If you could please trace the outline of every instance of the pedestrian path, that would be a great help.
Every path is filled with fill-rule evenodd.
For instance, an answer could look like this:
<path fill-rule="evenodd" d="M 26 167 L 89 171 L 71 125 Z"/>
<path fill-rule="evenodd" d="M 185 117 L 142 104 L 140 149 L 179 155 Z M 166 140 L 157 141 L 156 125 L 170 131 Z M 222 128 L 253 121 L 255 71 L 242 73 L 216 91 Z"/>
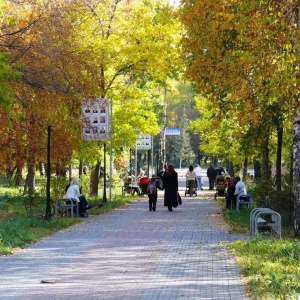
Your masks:
<path fill-rule="evenodd" d="M 55 234 L 9 257 L 0 257 L 0 269 L 1 275 L 0 300 L 13 299 L 52 299 L 89 299 L 138 300 L 211 299 L 230 299 L 239 300 L 247 298 L 236 263 L 226 246 L 230 241 L 248 237 L 227 233 L 221 221 L 220 211 L 212 196 L 201 196 L 196 197 L 182 197 L 183 205 L 170 212 L 164 207 L 162 198 L 158 199 L 157 211 L 151 213 L 148 209 L 147 198 L 142 198 L 130 204 L 100 216 L 90 216 L 81 224 Z"/>

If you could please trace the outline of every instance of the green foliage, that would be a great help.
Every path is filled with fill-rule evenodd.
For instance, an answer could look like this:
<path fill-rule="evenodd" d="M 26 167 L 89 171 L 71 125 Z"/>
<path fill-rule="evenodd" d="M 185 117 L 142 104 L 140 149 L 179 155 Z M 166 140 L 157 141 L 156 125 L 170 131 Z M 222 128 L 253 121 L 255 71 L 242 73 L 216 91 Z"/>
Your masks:
<path fill-rule="evenodd" d="M 5 109 L 9 108 L 12 104 L 14 100 L 13 97 L 14 93 L 12 87 L 8 84 L 9 80 L 11 80 L 16 81 L 20 79 L 20 74 L 12 70 L 12 68 L 7 64 L 8 53 L 6 53 L 0 52 L 0 104 L 3 109 Z"/>

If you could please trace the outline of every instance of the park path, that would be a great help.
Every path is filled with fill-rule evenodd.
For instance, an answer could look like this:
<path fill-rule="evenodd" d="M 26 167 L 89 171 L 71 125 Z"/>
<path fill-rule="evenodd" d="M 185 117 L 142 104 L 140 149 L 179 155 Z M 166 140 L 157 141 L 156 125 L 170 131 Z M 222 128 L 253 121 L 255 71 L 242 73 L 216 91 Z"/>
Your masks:
<path fill-rule="evenodd" d="M 10 256 L 0 258 L 1 283 L 0 288 L 0 299 L 40 299 L 114 299 L 134 300 L 175 299 L 233 299 L 237 300 L 248 299 L 235 261 L 227 248 L 228 243 L 237 239 L 248 238 L 248 236 L 229 234 L 222 220 L 221 212 L 211 194 L 203 193 L 197 197 L 183 197 L 183 205 L 170 212 L 164 207 L 162 197 L 158 199 L 157 211 L 153 212 L 148 211 L 147 198 L 142 198 L 127 205 L 100 216 L 90 216 L 81 224 L 55 234 Z"/>

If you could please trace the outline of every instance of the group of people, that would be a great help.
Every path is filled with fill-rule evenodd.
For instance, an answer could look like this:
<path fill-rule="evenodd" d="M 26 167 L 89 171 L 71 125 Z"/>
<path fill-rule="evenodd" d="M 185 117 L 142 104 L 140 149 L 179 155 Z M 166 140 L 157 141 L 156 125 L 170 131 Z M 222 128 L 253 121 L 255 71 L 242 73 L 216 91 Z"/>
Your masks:
<path fill-rule="evenodd" d="M 165 168 L 165 170 L 160 170 L 157 174 L 153 174 L 150 178 L 146 176 L 144 171 L 142 170 L 137 178 L 138 186 L 140 190 L 139 195 L 147 195 L 149 200 L 149 211 L 156 211 L 157 198 L 158 194 L 158 190 L 164 190 L 164 205 L 169 209 L 167 210 L 172 211 L 174 207 L 178 207 L 178 199 L 179 195 L 178 190 L 178 175 L 174 168 L 173 164 L 168 164 Z"/>
<path fill-rule="evenodd" d="M 139 185 L 141 188 L 143 194 L 147 194 L 149 199 L 149 211 L 156 211 L 157 195 L 157 190 L 164 190 L 164 206 L 168 207 L 168 211 L 172 211 L 178 204 L 178 175 L 172 164 L 168 164 L 164 172 L 162 169 L 157 175 L 153 174 L 150 180 L 145 174 L 143 170 L 139 176 Z M 215 169 L 212 165 L 207 169 L 207 175 L 209 179 L 209 190 L 214 190 L 216 178 L 219 175 L 225 176 L 226 180 L 227 193 L 226 194 L 226 208 L 230 209 L 231 208 L 235 209 L 237 197 L 242 194 L 247 195 L 246 186 L 239 176 L 232 178 L 226 174 L 224 168 Z M 197 185 L 198 190 L 203 190 L 202 173 L 202 168 L 198 165 L 194 168 L 191 164 L 186 174 L 187 184 L 190 196 L 192 196 L 194 186 Z M 156 186 L 153 190 L 152 186 Z"/>
<path fill-rule="evenodd" d="M 146 176 L 144 171 L 141 171 L 138 177 L 138 182 L 139 186 L 135 185 L 131 187 L 140 195 L 147 194 L 149 199 L 149 211 L 156 211 L 157 195 L 158 190 L 164 190 L 164 206 L 168 208 L 169 211 L 178 206 L 178 198 L 180 197 L 178 191 L 178 174 L 175 170 L 173 164 L 169 164 L 165 167 L 165 171 L 161 170 L 157 175 L 153 174 L 150 179 Z M 221 169 L 220 174 L 226 176 L 226 184 L 227 188 L 226 199 L 226 209 L 235 208 L 237 197 L 242 194 L 245 195 L 247 194 L 245 183 L 237 175 L 234 179 L 227 175 Z M 65 197 L 73 199 L 77 201 L 79 206 L 79 213 L 81 217 L 87 217 L 86 211 L 90 208 L 85 197 L 82 193 L 78 179 L 72 177 L 65 189 Z M 192 194 L 192 190 L 196 182 L 198 190 L 203 190 L 202 175 L 202 169 L 198 164 L 194 170 L 192 164 L 186 174 L 190 196 Z M 209 180 L 209 190 L 213 190 L 216 178 L 218 174 L 217 170 L 211 166 L 207 169 L 207 173 Z M 132 181 L 131 175 L 127 177 L 131 180 L 127 184 L 133 184 Z M 212 182 L 212 178 L 214 178 L 214 182 Z"/>
<path fill-rule="evenodd" d="M 233 178 L 228 175 L 223 167 L 218 168 L 214 168 L 211 164 L 210 166 L 207 170 L 207 176 L 209 180 L 209 190 L 214 190 L 217 179 L 221 177 L 224 177 L 224 181 L 226 185 L 226 208 L 229 209 L 233 208 L 234 209 L 236 208 L 236 204 L 237 198 L 240 195 L 247 195 L 246 187 L 245 183 L 241 180 L 240 176 L 236 176 Z"/>
<path fill-rule="evenodd" d="M 236 208 L 236 204 L 237 198 L 239 195 L 247 195 L 247 192 L 245 183 L 242 181 L 241 180 L 240 176 L 236 176 L 235 178 L 231 178 L 230 176 L 226 176 L 227 191 L 226 196 L 226 208 L 229 209 L 234 209 Z"/>

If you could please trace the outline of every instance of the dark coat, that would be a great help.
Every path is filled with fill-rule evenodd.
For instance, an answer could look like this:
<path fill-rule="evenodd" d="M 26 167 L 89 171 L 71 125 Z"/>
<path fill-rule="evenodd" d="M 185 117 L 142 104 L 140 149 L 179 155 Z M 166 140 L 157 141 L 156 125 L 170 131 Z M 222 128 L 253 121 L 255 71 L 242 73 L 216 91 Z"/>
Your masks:
<path fill-rule="evenodd" d="M 212 166 L 210 166 L 207 170 L 207 174 L 208 178 L 215 179 L 217 176 L 217 170 Z"/>
<path fill-rule="evenodd" d="M 164 197 L 164 206 L 172 207 L 173 206 L 175 207 L 177 203 L 178 182 L 178 174 L 175 172 L 171 174 L 168 174 L 166 171 L 163 176 L 163 186 L 165 190 Z"/>

